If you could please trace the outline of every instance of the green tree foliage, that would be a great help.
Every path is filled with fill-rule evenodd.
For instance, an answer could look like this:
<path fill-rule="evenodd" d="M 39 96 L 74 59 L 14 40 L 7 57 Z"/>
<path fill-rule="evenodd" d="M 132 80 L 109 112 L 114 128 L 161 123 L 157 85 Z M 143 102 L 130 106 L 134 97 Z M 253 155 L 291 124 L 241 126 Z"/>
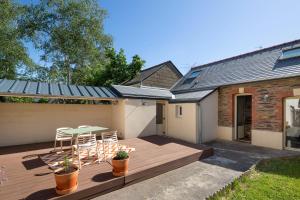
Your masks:
<path fill-rule="evenodd" d="M 81 76 L 77 73 L 85 72 L 89 67 L 92 70 L 98 66 L 102 65 L 105 60 L 104 49 L 111 46 L 112 40 L 110 36 L 104 33 L 103 25 L 103 21 L 106 15 L 106 11 L 100 8 L 98 4 L 95 0 L 88 0 L 84 1 L 74 0 L 42 0 L 39 4 L 28 6 L 28 13 L 24 18 L 22 24 L 23 31 L 30 38 L 32 38 L 36 47 L 44 52 L 41 58 L 43 61 L 51 63 L 47 75 L 51 80 L 62 81 L 68 83 L 76 83 L 81 82 L 85 75 Z"/>
<path fill-rule="evenodd" d="M 17 78 L 44 81 L 64 82 L 66 83 L 88 85 L 104 85 L 119 84 L 134 77 L 140 70 L 145 62 L 137 55 L 133 56 L 132 61 L 128 64 L 126 58 L 123 48 L 118 52 L 112 48 L 112 37 L 104 32 L 103 22 L 106 16 L 106 11 L 100 7 L 96 0 L 88 0 L 84 1 L 76 0 L 42 0 L 36 4 L 24 5 L 20 5 L 13 1 L 8 0 L 0 1 L 0 78 L 4 78 L 13 79 Z M 34 64 L 28 56 L 25 48 L 23 42 L 32 42 L 37 50 L 42 53 L 41 60 L 46 66 L 39 66 Z"/>
<path fill-rule="evenodd" d="M 26 67 L 32 67 L 34 66 L 32 61 L 27 54 L 26 49 L 23 44 L 22 39 L 22 34 L 18 25 L 18 21 L 24 12 L 24 7 L 21 6 L 10 0 L 2 0 L 0 3 L 0 78 L 15 79 L 17 76 L 18 69 L 26 69 Z"/>
<path fill-rule="evenodd" d="M 96 70 L 92 70 L 86 73 L 84 73 L 88 75 L 87 80 L 88 83 L 94 85 L 101 85 L 108 86 L 114 84 L 120 84 L 127 80 L 129 80 L 133 78 L 141 69 L 145 62 L 145 61 L 141 59 L 138 55 L 133 56 L 131 63 L 127 63 L 126 57 L 124 53 L 124 50 L 122 49 L 118 52 L 116 52 L 114 48 L 108 48 L 105 50 L 105 54 L 107 61 L 104 66 L 104 68 L 99 66 Z"/>

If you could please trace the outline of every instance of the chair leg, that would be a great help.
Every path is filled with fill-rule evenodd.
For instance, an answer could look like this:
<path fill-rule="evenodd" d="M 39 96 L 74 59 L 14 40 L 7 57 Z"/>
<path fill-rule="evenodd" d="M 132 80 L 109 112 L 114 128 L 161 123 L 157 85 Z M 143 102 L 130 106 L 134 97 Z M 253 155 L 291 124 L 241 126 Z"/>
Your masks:
<path fill-rule="evenodd" d="M 100 162 L 100 156 L 99 147 L 97 143 L 96 150 L 98 162 L 99 164 Z"/>
<path fill-rule="evenodd" d="M 106 161 L 106 146 L 107 145 L 103 144 L 103 161 Z"/>
<path fill-rule="evenodd" d="M 79 171 L 81 168 L 81 163 L 80 156 L 80 152 L 81 151 L 77 150 L 78 157 L 78 161 Z"/>
<path fill-rule="evenodd" d="M 62 139 L 60 142 L 61 147 L 61 151 L 63 151 L 62 146 Z"/>
<path fill-rule="evenodd" d="M 74 164 L 74 149 L 72 145 L 71 148 L 71 154 L 72 160 L 72 164 Z"/>

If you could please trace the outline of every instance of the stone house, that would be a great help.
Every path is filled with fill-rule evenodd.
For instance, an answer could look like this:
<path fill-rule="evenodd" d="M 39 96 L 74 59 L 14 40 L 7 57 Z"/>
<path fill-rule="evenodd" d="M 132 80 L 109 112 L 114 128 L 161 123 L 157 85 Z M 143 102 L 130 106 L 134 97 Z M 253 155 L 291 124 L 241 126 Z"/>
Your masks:
<path fill-rule="evenodd" d="M 170 61 L 166 61 L 166 62 L 159 64 L 149 68 L 143 70 L 134 78 L 130 80 L 123 83 L 123 85 L 130 86 L 138 87 L 145 86 L 151 87 L 166 88 L 168 89 L 176 83 L 182 76 L 181 72 L 180 72 L 174 64 Z"/>

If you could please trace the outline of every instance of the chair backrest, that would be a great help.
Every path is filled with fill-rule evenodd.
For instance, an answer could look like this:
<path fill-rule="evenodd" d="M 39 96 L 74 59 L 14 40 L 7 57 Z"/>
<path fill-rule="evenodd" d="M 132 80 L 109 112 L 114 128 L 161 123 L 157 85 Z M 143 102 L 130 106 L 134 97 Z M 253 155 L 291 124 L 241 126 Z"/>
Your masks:
<path fill-rule="evenodd" d="M 72 137 L 72 135 L 66 134 L 62 131 L 65 130 L 69 130 L 73 128 L 70 127 L 64 127 L 56 129 L 56 139 L 65 137 L 69 136 L 67 137 Z"/>
<path fill-rule="evenodd" d="M 92 134 L 92 132 L 88 132 L 83 134 L 82 134 L 77 137 L 80 137 L 91 136 Z M 89 125 L 80 125 L 82 126 L 78 126 L 78 128 L 87 128 L 92 126 Z"/>
<path fill-rule="evenodd" d="M 118 143 L 117 132 L 118 131 L 112 131 L 108 132 L 104 132 L 101 134 L 102 138 L 102 143 Z"/>
<path fill-rule="evenodd" d="M 78 137 L 77 145 L 78 143 L 78 145 L 83 144 L 89 143 L 91 147 L 92 146 L 96 146 L 97 145 L 96 134 L 91 134 L 93 135 L 83 135 L 80 137 Z"/>

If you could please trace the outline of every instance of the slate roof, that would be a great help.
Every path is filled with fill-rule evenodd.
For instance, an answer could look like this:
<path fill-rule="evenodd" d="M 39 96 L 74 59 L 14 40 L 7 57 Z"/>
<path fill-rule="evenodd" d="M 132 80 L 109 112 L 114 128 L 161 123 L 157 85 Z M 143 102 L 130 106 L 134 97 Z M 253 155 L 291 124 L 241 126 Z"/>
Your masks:
<path fill-rule="evenodd" d="M 75 98 L 98 99 L 113 99 L 118 96 L 110 88 L 104 87 L 81 86 L 73 85 L 68 85 L 55 83 L 37 82 L 28 81 L 14 80 L 0 79 L 0 95 L 22 96 L 39 97 L 46 97 L 69 98 Z"/>
<path fill-rule="evenodd" d="M 229 85 L 243 83 L 283 78 L 296 76 L 300 76 L 300 57 L 283 60 L 279 60 L 283 50 L 298 47 L 300 44 L 300 40 L 296 40 L 291 42 L 285 43 L 267 48 L 237 56 L 214 62 L 192 68 L 180 81 L 171 88 L 171 91 L 175 93 L 199 90 L 205 90 L 225 85 Z M 192 81 L 187 80 L 187 78 L 191 73 L 199 70 L 202 72 Z"/>
<path fill-rule="evenodd" d="M 129 98 L 140 98 L 159 99 L 170 99 L 172 98 L 172 94 L 169 90 L 165 89 L 157 88 L 145 87 L 141 87 L 141 88 L 129 86 L 117 85 L 113 85 L 112 88 L 115 89 L 115 92 L 122 97 Z"/>
<path fill-rule="evenodd" d="M 171 61 L 167 61 L 162 63 L 161 63 L 152 67 L 142 70 L 141 71 L 137 76 L 130 80 L 123 83 L 123 85 L 127 85 L 127 86 L 135 84 L 145 80 L 146 79 L 156 72 L 160 70 L 161 68 L 166 66 L 170 66 L 173 71 L 180 77 L 184 76 L 181 73 Z"/>
<path fill-rule="evenodd" d="M 200 101 L 210 94 L 216 90 L 212 89 L 210 90 L 205 90 L 192 92 L 176 94 L 175 97 L 175 99 L 172 99 L 168 102 L 173 103 L 177 103 L 194 102 L 198 102 Z"/>

